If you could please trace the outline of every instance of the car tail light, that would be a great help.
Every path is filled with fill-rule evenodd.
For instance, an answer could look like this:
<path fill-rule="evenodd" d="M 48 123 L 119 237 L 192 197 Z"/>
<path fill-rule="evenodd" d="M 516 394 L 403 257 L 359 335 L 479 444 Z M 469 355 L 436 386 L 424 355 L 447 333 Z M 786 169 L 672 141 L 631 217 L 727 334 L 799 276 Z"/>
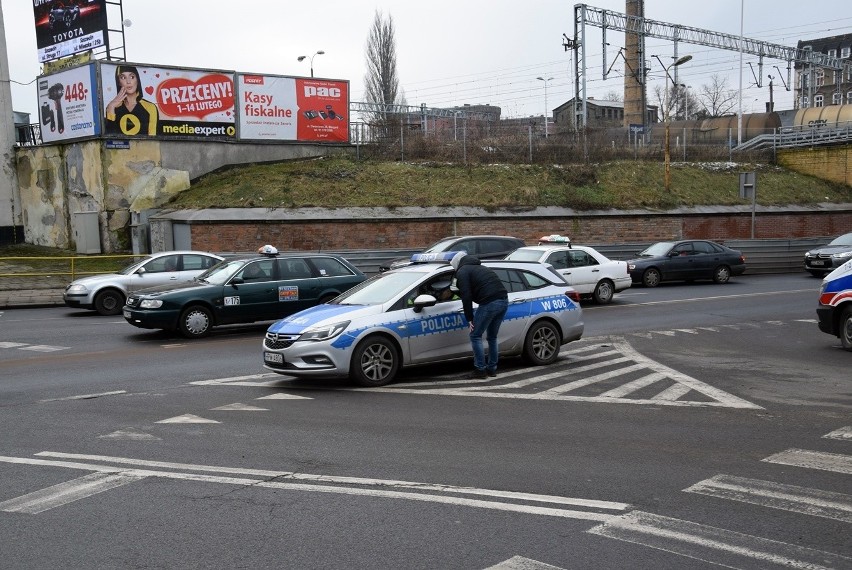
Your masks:
<path fill-rule="evenodd" d="M 565 295 L 575 303 L 579 303 L 580 301 L 580 296 L 578 292 L 574 290 L 570 290 L 565 292 Z"/>
<path fill-rule="evenodd" d="M 746 260 L 744 255 L 741 255 L 740 258 L 741 262 L 744 263 L 745 263 Z"/>

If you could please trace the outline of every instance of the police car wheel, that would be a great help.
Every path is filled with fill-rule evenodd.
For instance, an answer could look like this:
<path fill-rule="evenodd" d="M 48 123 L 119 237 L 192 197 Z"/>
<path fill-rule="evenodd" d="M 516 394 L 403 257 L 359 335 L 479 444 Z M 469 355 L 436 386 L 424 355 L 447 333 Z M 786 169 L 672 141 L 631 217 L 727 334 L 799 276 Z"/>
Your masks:
<path fill-rule="evenodd" d="M 393 381 L 399 368 L 399 358 L 395 345 L 389 340 L 381 336 L 372 336 L 361 342 L 354 351 L 350 368 L 353 380 L 359 385 L 367 387 L 376 387 L 385 385 Z"/>
<path fill-rule="evenodd" d="M 611 281 L 604 279 L 599 282 L 596 286 L 593 295 L 595 302 L 599 304 L 608 304 L 612 300 L 614 293 L 614 286 Z"/>
<path fill-rule="evenodd" d="M 720 284 L 728 283 L 731 274 L 729 266 L 718 266 L 714 271 L 713 276 L 713 282 Z"/>
<path fill-rule="evenodd" d="M 120 292 L 113 290 L 108 290 L 101 292 L 95 297 L 94 304 L 96 311 L 102 315 L 108 316 L 120 314 L 125 301 L 123 296 Z"/>
<path fill-rule="evenodd" d="M 524 347 L 524 356 L 531 364 L 538 365 L 545 365 L 550 364 L 558 358 L 561 342 L 560 333 L 557 327 L 552 323 L 547 321 L 543 321 L 533 325 L 527 334 Z"/>
<path fill-rule="evenodd" d="M 199 305 L 187 308 L 182 314 L 179 323 L 179 327 L 182 334 L 188 338 L 201 338 L 208 335 L 212 326 L 212 315 L 208 309 Z"/>
<path fill-rule="evenodd" d="M 650 268 L 643 273 L 642 280 L 644 287 L 656 287 L 661 282 L 661 276 L 660 271 L 654 268 Z"/>
<path fill-rule="evenodd" d="M 839 334 L 843 348 L 848 351 L 852 351 L 852 307 L 847 307 L 842 314 L 839 325 Z"/>

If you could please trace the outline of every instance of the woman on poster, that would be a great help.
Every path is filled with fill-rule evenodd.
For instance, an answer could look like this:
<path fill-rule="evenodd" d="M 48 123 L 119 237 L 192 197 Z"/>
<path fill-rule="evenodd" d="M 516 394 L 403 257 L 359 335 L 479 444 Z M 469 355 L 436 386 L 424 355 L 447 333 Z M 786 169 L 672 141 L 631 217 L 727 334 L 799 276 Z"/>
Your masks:
<path fill-rule="evenodd" d="M 157 133 L 158 111 L 156 105 L 144 99 L 138 72 L 135 66 L 120 65 L 115 68 L 115 79 L 117 96 L 107 104 L 105 111 L 105 130 L 107 134 L 116 134 L 132 136 L 141 134 L 155 137 Z"/>

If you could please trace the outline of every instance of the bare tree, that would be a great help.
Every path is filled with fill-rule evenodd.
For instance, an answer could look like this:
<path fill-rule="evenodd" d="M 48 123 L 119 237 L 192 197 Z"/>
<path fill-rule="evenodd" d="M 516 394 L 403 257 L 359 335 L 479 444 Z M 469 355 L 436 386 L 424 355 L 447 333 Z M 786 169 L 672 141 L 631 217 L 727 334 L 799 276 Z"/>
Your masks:
<path fill-rule="evenodd" d="M 370 31 L 366 47 L 366 62 L 367 70 L 364 80 L 366 88 L 366 101 L 383 106 L 398 104 L 404 104 L 399 87 L 399 79 L 397 73 L 397 64 L 395 34 L 395 29 L 392 16 L 383 17 L 382 13 L 377 10 Z M 372 118 L 378 122 L 383 122 L 388 119 L 387 112 L 379 112 Z"/>
<path fill-rule="evenodd" d="M 702 108 L 695 113 L 699 118 L 710 117 L 717 117 L 730 113 L 736 105 L 737 101 L 737 91 L 733 89 L 728 88 L 728 79 L 715 74 L 710 79 L 710 83 L 702 85 L 699 92 L 699 103 Z"/>
<path fill-rule="evenodd" d="M 604 95 L 602 99 L 606 101 L 610 101 L 619 102 L 623 101 L 623 93 L 613 90 L 611 90 Z"/>

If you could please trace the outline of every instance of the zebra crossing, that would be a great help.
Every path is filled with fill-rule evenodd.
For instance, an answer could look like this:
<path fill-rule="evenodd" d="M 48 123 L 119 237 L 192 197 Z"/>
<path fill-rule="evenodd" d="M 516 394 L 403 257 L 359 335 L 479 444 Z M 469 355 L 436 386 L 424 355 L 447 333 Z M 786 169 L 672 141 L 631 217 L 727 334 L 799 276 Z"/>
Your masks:
<path fill-rule="evenodd" d="M 27 343 L 11 342 L 0 342 L 0 349 L 14 349 L 37 352 L 52 352 L 66 350 L 70 348 L 65 346 L 37 345 Z"/>
<path fill-rule="evenodd" d="M 379 392 L 452 396 L 588 402 L 665 406 L 720 407 L 747 409 L 763 409 L 762 407 L 716 388 L 653 360 L 636 351 L 623 337 L 603 340 L 587 341 L 573 344 L 563 350 L 558 361 L 545 367 L 523 368 L 501 372 L 496 380 L 461 380 L 454 376 L 439 377 L 430 382 L 412 382 L 379 388 L 354 389 Z"/>
<path fill-rule="evenodd" d="M 842 554 L 821 551 L 796 544 L 800 537 L 790 536 L 790 543 L 636 510 L 629 512 L 589 529 L 587 533 L 675 553 L 683 556 L 730 568 L 783 567 L 818 569 L 833 569 L 852 568 L 852 558 Z M 852 495 L 773 481 L 720 474 L 691 485 L 682 492 L 811 517 L 818 517 L 852 525 Z M 852 474 L 852 455 L 811 450 L 789 449 L 762 459 L 765 463 L 832 472 L 844 475 Z M 846 426 L 821 437 L 850 441 L 843 434 L 852 433 L 852 426 Z M 844 535 L 852 534 L 852 527 Z"/>

